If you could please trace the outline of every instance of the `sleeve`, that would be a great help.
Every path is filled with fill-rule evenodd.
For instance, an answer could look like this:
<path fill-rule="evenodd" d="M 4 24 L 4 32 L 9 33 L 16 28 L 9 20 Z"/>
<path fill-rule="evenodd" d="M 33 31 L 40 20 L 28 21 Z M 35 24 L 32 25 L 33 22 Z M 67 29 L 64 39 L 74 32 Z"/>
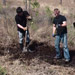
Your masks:
<path fill-rule="evenodd" d="M 15 18 L 16 24 L 20 24 L 18 17 L 16 16 Z"/>
<path fill-rule="evenodd" d="M 55 24 L 55 19 L 53 19 L 53 24 Z"/>
<path fill-rule="evenodd" d="M 67 21 L 66 17 L 64 15 L 62 18 L 62 21 Z"/>
<path fill-rule="evenodd" d="M 26 11 L 24 11 L 24 13 L 26 17 L 31 15 Z"/>

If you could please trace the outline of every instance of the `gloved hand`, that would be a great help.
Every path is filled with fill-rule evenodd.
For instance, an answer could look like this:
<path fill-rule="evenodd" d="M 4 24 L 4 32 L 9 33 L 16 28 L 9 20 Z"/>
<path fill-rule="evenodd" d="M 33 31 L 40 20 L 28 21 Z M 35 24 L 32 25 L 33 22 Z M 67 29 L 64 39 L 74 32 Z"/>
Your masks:
<path fill-rule="evenodd" d="M 57 35 L 53 34 L 51 35 L 54 37 Z"/>

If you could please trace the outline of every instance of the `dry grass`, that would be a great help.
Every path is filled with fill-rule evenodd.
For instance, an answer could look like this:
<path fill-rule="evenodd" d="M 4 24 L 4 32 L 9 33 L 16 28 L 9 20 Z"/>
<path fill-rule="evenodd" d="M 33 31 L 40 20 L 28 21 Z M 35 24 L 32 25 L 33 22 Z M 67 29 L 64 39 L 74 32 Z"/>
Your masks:
<path fill-rule="evenodd" d="M 72 23 L 74 20 L 74 15 L 71 11 L 71 13 L 68 12 L 72 10 L 72 8 L 67 8 L 67 10 L 66 11 L 66 6 L 63 6 L 63 7 L 59 5 L 58 7 L 62 10 L 63 14 L 66 15 L 66 16 L 68 20 L 68 43 L 72 60 L 69 64 L 64 64 L 64 62 L 63 60 L 55 61 L 54 62 L 53 58 L 55 55 L 54 40 L 55 40 L 52 36 L 52 25 L 51 20 L 49 23 L 49 15 L 48 17 L 45 9 L 46 5 L 45 7 L 43 4 L 48 5 L 47 2 L 49 3 L 52 2 L 50 6 L 49 6 L 52 11 L 57 5 L 53 6 L 52 5 L 56 4 L 53 1 L 53 0 L 48 1 L 44 0 L 43 3 L 40 8 L 38 9 L 42 11 L 38 11 L 40 12 L 38 16 L 36 16 L 34 11 L 30 12 L 32 13 L 34 25 L 33 26 L 29 26 L 30 30 L 31 37 L 32 41 L 32 45 L 31 43 L 32 49 L 34 49 L 38 51 L 34 53 L 21 53 L 19 48 L 18 41 L 17 27 L 15 21 L 14 16 L 15 18 L 16 13 L 15 11 L 17 6 L 18 6 L 16 1 L 16 3 L 12 2 L 12 0 L 11 0 L 9 6 L 5 7 L 1 7 L 0 12 L 0 65 L 5 68 L 6 68 L 8 75 L 74 75 L 75 69 L 75 46 L 74 48 L 75 44 L 75 29 L 73 27 Z M 41 1 L 39 0 L 40 3 L 42 3 L 42 0 Z M 43 9 L 41 10 L 41 7 L 43 7 Z M 22 3 L 23 9 L 24 7 Z M 11 6 L 13 5 L 14 3 L 14 6 Z M 17 0 L 19 1 L 20 1 L 21 0 Z M 68 13 L 66 14 L 63 13 Z M 66 5 L 65 3 L 64 5 Z M 67 6 L 69 6 L 68 4 Z M 73 11 L 75 11 L 74 9 Z M 18 3 L 19 4 L 20 2 Z M 71 4 L 72 6 L 72 3 Z"/>

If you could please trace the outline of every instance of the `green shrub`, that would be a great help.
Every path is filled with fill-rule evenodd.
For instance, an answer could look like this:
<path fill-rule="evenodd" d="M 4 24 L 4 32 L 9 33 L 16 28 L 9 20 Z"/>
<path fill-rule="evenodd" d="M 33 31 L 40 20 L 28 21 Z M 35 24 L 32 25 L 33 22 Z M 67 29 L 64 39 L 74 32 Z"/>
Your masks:
<path fill-rule="evenodd" d="M 52 12 L 50 8 L 47 6 L 45 8 L 47 16 L 52 16 Z"/>
<path fill-rule="evenodd" d="M 31 4 L 33 9 L 39 8 L 40 6 L 39 2 L 36 1 L 38 0 L 36 0 L 32 3 Z"/>
<path fill-rule="evenodd" d="M 52 24 L 54 18 L 52 14 L 53 13 L 51 9 L 47 6 L 45 8 L 46 15 L 48 19 L 48 23 L 49 25 Z"/>

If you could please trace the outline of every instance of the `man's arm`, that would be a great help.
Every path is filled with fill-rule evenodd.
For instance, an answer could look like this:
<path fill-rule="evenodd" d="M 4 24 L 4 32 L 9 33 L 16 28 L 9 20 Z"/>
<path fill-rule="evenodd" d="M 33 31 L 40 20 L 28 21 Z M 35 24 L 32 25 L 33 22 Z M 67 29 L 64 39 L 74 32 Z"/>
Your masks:
<path fill-rule="evenodd" d="M 61 24 L 62 27 L 67 26 L 67 22 L 65 21 L 63 21 L 63 24 Z"/>
<path fill-rule="evenodd" d="M 61 25 L 62 27 L 67 26 L 67 20 L 65 16 L 62 16 L 62 24 Z"/>
<path fill-rule="evenodd" d="M 27 16 L 27 19 L 32 19 L 31 16 Z"/>
<path fill-rule="evenodd" d="M 31 21 L 32 19 L 33 18 L 29 15 L 28 17 L 27 15 L 27 20 Z"/>
<path fill-rule="evenodd" d="M 24 11 L 25 14 L 27 19 L 30 20 L 32 19 L 30 15 L 27 11 Z"/>
<path fill-rule="evenodd" d="M 54 23 L 53 25 L 53 34 L 57 33 L 56 32 L 56 28 Z"/>
<path fill-rule="evenodd" d="M 26 29 L 27 31 L 27 27 L 24 27 L 19 24 L 17 24 L 17 26 L 25 31 Z"/>
<path fill-rule="evenodd" d="M 20 25 L 20 22 L 18 16 L 15 16 L 15 20 L 18 27 L 25 31 L 26 29 L 27 31 L 27 27 L 22 27 L 24 26 Z"/>

